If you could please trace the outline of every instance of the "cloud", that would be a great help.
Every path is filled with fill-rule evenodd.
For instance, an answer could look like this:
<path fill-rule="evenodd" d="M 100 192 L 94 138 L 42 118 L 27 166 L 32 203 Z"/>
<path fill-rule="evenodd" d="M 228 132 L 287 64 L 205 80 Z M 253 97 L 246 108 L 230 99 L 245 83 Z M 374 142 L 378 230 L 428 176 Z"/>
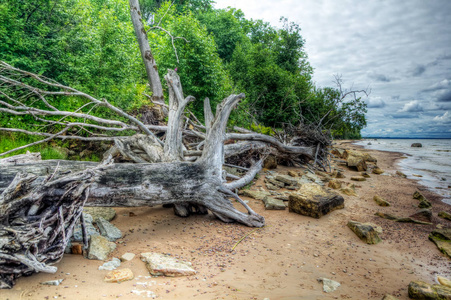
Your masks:
<path fill-rule="evenodd" d="M 418 115 L 413 113 L 398 113 L 394 114 L 390 114 L 391 117 L 395 119 L 405 119 L 418 118 Z"/>
<path fill-rule="evenodd" d="M 433 118 L 434 121 L 441 122 L 450 122 L 451 120 L 451 116 L 447 110 L 442 116 L 440 116 L 438 115 Z"/>
<path fill-rule="evenodd" d="M 416 65 L 413 69 L 411 73 L 412 76 L 416 77 L 420 76 L 426 71 L 426 67 L 423 65 L 420 64 Z"/>
<path fill-rule="evenodd" d="M 387 105 L 381 97 L 375 97 L 373 98 L 367 98 L 367 100 L 365 102 L 367 103 L 367 107 L 370 108 L 383 108 Z"/>
<path fill-rule="evenodd" d="M 447 79 L 445 79 L 432 85 L 427 88 L 422 90 L 421 92 L 437 91 L 438 90 L 447 89 L 451 87 L 451 80 Z"/>
<path fill-rule="evenodd" d="M 424 111 L 424 109 L 421 103 L 417 100 L 414 100 L 409 102 L 405 104 L 404 103 L 404 107 L 398 112 L 420 112 Z"/>
<path fill-rule="evenodd" d="M 437 101 L 440 102 L 451 102 L 451 89 L 447 90 L 445 90 L 440 92 L 437 98 Z"/>
<path fill-rule="evenodd" d="M 373 72 L 368 72 L 367 75 L 370 79 L 372 79 L 376 81 L 383 82 L 390 82 L 391 80 L 390 78 L 383 74 L 381 74 Z"/>

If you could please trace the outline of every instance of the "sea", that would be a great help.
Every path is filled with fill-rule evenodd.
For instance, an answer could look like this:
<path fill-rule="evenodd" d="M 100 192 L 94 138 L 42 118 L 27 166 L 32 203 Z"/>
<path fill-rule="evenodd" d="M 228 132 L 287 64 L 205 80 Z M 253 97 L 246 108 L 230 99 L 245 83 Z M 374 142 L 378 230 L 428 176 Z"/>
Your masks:
<path fill-rule="evenodd" d="M 387 139 L 380 138 L 376 139 L 368 139 L 360 140 L 354 144 L 360 145 L 367 149 L 383 151 L 398 152 L 402 153 L 407 158 L 399 160 L 398 165 L 403 173 L 407 175 L 407 178 L 417 180 L 419 184 L 425 186 L 430 190 L 444 197 L 443 201 L 451 206 L 451 139 Z M 410 147 L 414 143 L 421 143 L 423 147 Z"/>

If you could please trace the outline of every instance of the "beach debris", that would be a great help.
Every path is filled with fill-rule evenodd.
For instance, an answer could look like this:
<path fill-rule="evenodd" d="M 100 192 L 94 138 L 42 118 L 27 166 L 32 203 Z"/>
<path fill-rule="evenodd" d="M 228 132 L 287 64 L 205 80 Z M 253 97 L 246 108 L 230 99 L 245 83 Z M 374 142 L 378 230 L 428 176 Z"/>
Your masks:
<path fill-rule="evenodd" d="M 135 255 L 134 253 L 126 253 L 122 255 L 120 259 L 120 260 L 124 262 L 125 261 L 132 261 L 130 260 L 134 259 Z"/>
<path fill-rule="evenodd" d="M 376 167 L 372 169 L 372 173 L 375 174 L 379 175 L 384 173 L 385 171 L 379 168 L 380 167 Z"/>
<path fill-rule="evenodd" d="M 110 207 L 84 207 L 83 210 L 86 213 L 90 214 L 95 222 L 100 216 L 106 220 L 109 221 L 113 220 L 116 215 L 116 210 Z"/>
<path fill-rule="evenodd" d="M 286 207 L 283 201 L 269 196 L 266 196 L 263 200 L 265 207 L 266 210 L 285 210 Z"/>
<path fill-rule="evenodd" d="M 439 300 L 444 299 L 451 299 L 451 288 L 443 285 L 433 284 L 433 285 L 420 281 L 413 281 L 409 283 L 408 290 L 408 294 L 411 299 L 429 299 L 433 300 L 435 299 Z"/>
<path fill-rule="evenodd" d="M 381 197 L 377 195 L 376 194 L 373 198 L 374 201 L 380 206 L 386 207 L 391 205 L 390 204 L 390 203 Z"/>
<path fill-rule="evenodd" d="M 333 292 L 341 285 L 339 282 L 326 278 L 321 277 L 317 279 L 318 282 L 322 282 L 323 284 L 323 291 L 327 293 Z"/>
<path fill-rule="evenodd" d="M 118 239 L 122 238 L 122 233 L 119 229 L 109 222 L 102 217 L 98 217 L 96 220 L 97 226 L 98 226 L 102 236 L 106 237 L 109 241 L 115 241 Z"/>
<path fill-rule="evenodd" d="M 355 221 L 350 220 L 347 224 L 347 225 L 360 239 L 368 244 L 376 244 L 380 242 L 381 242 L 381 238 L 377 235 L 383 232 L 381 227 L 371 223 L 362 223 Z"/>
<path fill-rule="evenodd" d="M 319 218 L 334 210 L 344 208 L 344 198 L 340 195 L 330 190 L 327 190 L 321 186 L 315 183 L 307 183 L 302 185 L 299 190 L 290 194 L 288 206 L 290 212 L 295 212 L 299 214 L 317 218 Z"/>
<path fill-rule="evenodd" d="M 260 190 L 261 191 L 243 189 L 239 191 L 239 194 L 245 196 L 259 200 L 263 200 L 266 196 L 270 196 L 271 195 L 269 192 Z"/>
<path fill-rule="evenodd" d="M 451 287 L 451 279 L 445 278 L 447 277 L 440 276 L 438 275 L 437 277 L 437 281 L 442 285 L 446 286 Z"/>
<path fill-rule="evenodd" d="M 89 259 L 100 260 L 107 260 L 109 254 L 116 248 L 116 244 L 112 242 L 108 241 L 108 239 L 102 236 L 98 235 L 99 236 L 91 236 L 89 242 L 87 258 Z"/>
<path fill-rule="evenodd" d="M 408 217 L 415 219 L 416 220 L 427 222 L 432 222 L 432 212 L 430 208 L 425 208 L 421 209 L 417 212 Z"/>
<path fill-rule="evenodd" d="M 341 192 L 346 195 L 351 196 L 357 196 L 356 192 L 355 191 L 355 185 L 353 184 L 349 184 L 345 187 L 340 189 L 340 193 Z"/>
<path fill-rule="evenodd" d="M 351 180 L 356 181 L 366 181 L 366 178 L 361 176 L 353 176 L 352 175 Z"/>
<path fill-rule="evenodd" d="M 442 211 L 438 213 L 438 217 L 451 221 L 451 214 L 444 211 Z"/>
<path fill-rule="evenodd" d="M 48 285 L 59 286 L 64 279 L 55 279 L 57 280 L 52 280 L 39 283 L 43 285 Z"/>
<path fill-rule="evenodd" d="M 141 253 L 141 260 L 145 262 L 150 274 L 154 276 L 166 276 L 170 277 L 181 276 L 188 276 L 196 274 L 196 271 L 191 267 L 191 263 L 182 261 L 176 259 L 163 254 L 151 252 L 146 253 Z"/>
<path fill-rule="evenodd" d="M 88 237 L 91 236 L 100 235 L 100 232 L 94 227 L 93 222 L 93 218 L 90 214 L 83 212 L 83 216 L 85 221 L 85 225 Z M 78 220 L 75 225 L 72 237 L 72 240 L 78 242 L 83 242 L 83 238 L 82 227 L 79 220 Z"/>
<path fill-rule="evenodd" d="M 428 208 L 432 207 L 432 204 L 418 191 L 417 191 L 413 194 L 413 198 L 419 200 L 420 202 L 418 206 L 420 208 Z"/>
<path fill-rule="evenodd" d="M 357 171 L 361 172 L 362 171 L 366 171 L 368 167 L 367 166 L 365 161 L 363 157 L 357 156 L 348 156 L 347 159 L 347 166 L 350 167 L 357 169 Z"/>
<path fill-rule="evenodd" d="M 407 178 L 407 175 L 402 172 L 398 170 L 397 170 L 395 174 L 400 177 L 405 178 Z"/>
<path fill-rule="evenodd" d="M 134 294 L 139 296 L 143 295 L 142 296 L 144 299 L 145 297 L 154 299 L 158 297 L 157 296 L 153 291 L 147 290 L 139 290 L 135 289 L 130 292 Z"/>
<path fill-rule="evenodd" d="M 104 279 L 105 282 L 112 283 L 117 283 L 131 280 L 135 277 L 131 269 L 127 268 L 123 268 L 123 269 L 114 270 L 107 273 Z"/>
<path fill-rule="evenodd" d="M 428 222 L 419 221 L 409 217 L 398 217 L 391 214 L 379 212 L 376 212 L 375 215 L 385 219 L 392 220 L 397 222 L 406 223 L 411 223 L 423 225 L 432 225 L 432 223 Z"/>
<path fill-rule="evenodd" d="M 114 258 L 110 261 L 106 262 L 101 266 L 99 266 L 98 270 L 109 270 L 109 271 L 117 269 L 120 266 L 121 262 L 118 258 Z"/>
<path fill-rule="evenodd" d="M 413 143 L 412 142 L 411 147 L 422 147 L 422 144 L 420 143 Z"/>
<path fill-rule="evenodd" d="M 438 249 L 445 254 L 450 258 L 451 258 L 451 229 L 449 228 L 447 229 L 436 229 L 429 234 L 429 240 L 430 240 L 435 243 Z"/>
<path fill-rule="evenodd" d="M 399 299 L 391 295 L 387 294 L 381 299 L 384 300 L 397 300 Z"/>
<path fill-rule="evenodd" d="M 329 187 L 333 189 L 340 189 L 342 185 L 342 182 L 338 180 L 334 179 L 334 180 L 329 181 L 328 186 Z"/>

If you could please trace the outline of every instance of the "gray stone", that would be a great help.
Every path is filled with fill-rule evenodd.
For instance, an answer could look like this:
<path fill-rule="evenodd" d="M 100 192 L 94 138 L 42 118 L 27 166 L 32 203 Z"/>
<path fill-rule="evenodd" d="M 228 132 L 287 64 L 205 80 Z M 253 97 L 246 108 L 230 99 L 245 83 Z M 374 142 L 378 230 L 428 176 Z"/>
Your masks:
<path fill-rule="evenodd" d="M 378 226 L 374 224 L 370 223 L 362 223 L 354 221 L 349 221 L 347 225 L 360 239 L 368 244 L 376 244 L 382 241 L 381 240 L 377 233 L 382 233 L 382 229 Z"/>
<path fill-rule="evenodd" d="M 438 213 L 438 217 L 445 219 L 449 221 L 451 221 L 451 214 L 444 211 L 442 211 Z"/>
<path fill-rule="evenodd" d="M 424 208 L 422 209 L 408 217 L 413 219 L 425 222 L 427 222 L 431 223 L 432 221 L 432 210 L 428 208 Z"/>
<path fill-rule="evenodd" d="M 411 299 L 419 299 L 424 300 L 422 299 L 433 300 L 451 300 L 451 288 L 443 285 L 436 285 L 438 284 L 431 285 L 421 281 L 413 281 L 409 283 L 408 290 L 408 294 Z"/>
<path fill-rule="evenodd" d="M 135 254 L 133 253 L 126 253 L 122 255 L 120 259 L 122 260 L 120 261 L 131 261 L 135 256 Z"/>
<path fill-rule="evenodd" d="M 102 236 L 98 235 L 96 236 L 91 236 L 89 243 L 88 250 L 87 258 L 89 259 L 100 260 L 107 260 L 108 256 L 111 252 L 115 250 L 116 246 L 116 244 L 107 240 L 108 239 Z"/>
<path fill-rule="evenodd" d="M 341 285 L 339 282 L 335 281 L 325 278 L 317 278 L 318 282 L 322 282 L 323 284 L 323 291 L 327 293 L 333 292 L 334 291 Z"/>
<path fill-rule="evenodd" d="M 305 177 L 304 176 L 310 181 L 316 183 L 320 185 L 324 185 L 324 181 L 318 176 L 315 174 L 310 173 L 307 173 L 301 177 Z"/>
<path fill-rule="evenodd" d="M 263 200 L 264 198 L 264 197 L 272 195 L 269 192 L 263 191 L 248 190 L 244 189 L 245 190 L 241 190 L 240 193 L 242 195 L 253 198 L 259 200 Z"/>
<path fill-rule="evenodd" d="M 265 178 L 265 182 L 266 182 L 279 187 L 279 188 L 283 188 L 285 185 L 286 184 L 282 182 L 277 180 L 272 176 L 268 176 Z"/>
<path fill-rule="evenodd" d="M 85 220 L 85 225 L 87 230 L 88 238 L 91 236 L 100 235 L 99 231 L 94 227 L 93 222 L 93 218 L 90 214 L 82 212 Z M 82 228 L 79 220 L 77 222 L 74 228 L 72 239 L 77 242 L 81 242 L 83 241 L 83 237 Z"/>
<path fill-rule="evenodd" d="M 437 229 L 431 232 L 429 236 L 429 239 L 434 242 L 440 251 L 445 254 L 450 258 L 451 258 L 451 228 L 447 228 L 449 229 Z"/>
<path fill-rule="evenodd" d="M 422 147 L 422 144 L 420 143 L 413 143 L 412 142 L 411 147 Z"/>
<path fill-rule="evenodd" d="M 113 220 L 116 214 L 116 212 L 113 208 L 109 207 L 84 207 L 84 212 L 88 213 L 92 216 L 94 221 L 95 221 L 100 217 L 104 218 L 105 220 L 109 221 Z"/>
<path fill-rule="evenodd" d="M 56 279 L 58 280 L 53 280 L 49 281 L 41 282 L 42 285 L 48 285 L 59 286 L 64 279 Z"/>
<path fill-rule="evenodd" d="M 275 199 L 271 197 L 268 196 L 264 198 L 263 201 L 265 205 L 265 209 L 268 210 L 285 210 L 286 207 L 283 201 L 281 200 Z"/>
<path fill-rule="evenodd" d="M 183 261 L 180 261 L 174 258 L 158 253 L 149 252 L 147 253 L 141 253 L 141 260 L 145 262 L 146 266 L 152 276 L 166 276 L 170 277 L 181 276 L 187 276 L 196 274 L 195 270 L 191 268 L 191 264 Z"/>
<path fill-rule="evenodd" d="M 297 178 L 289 176 L 290 175 L 283 175 L 279 174 L 275 176 L 275 178 L 276 180 L 282 182 L 286 185 L 292 186 L 296 186 L 298 185 L 298 181 Z"/>
<path fill-rule="evenodd" d="M 108 271 L 114 270 L 120 266 L 121 262 L 118 258 L 114 258 L 110 261 L 106 262 L 101 266 L 99 266 L 98 270 L 110 270 Z"/>
<path fill-rule="evenodd" d="M 290 212 L 295 212 L 299 214 L 317 218 L 319 218 L 334 210 L 344 208 L 344 197 L 326 189 L 315 183 L 311 183 L 309 184 L 303 184 L 301 188 L 296 192 L 290 194 L 288 207 Z"/>
<path fill-rule="evenodd" d="M 381 197 L 377 195 L 376 194 L 373 198 L 373 199 L 379 206 L 383 206 L 385 207 L 390 206 L 390 203 Z"/>
<path fill-rule="evenodd" d="M 281 188 L 270 183 L 267 183 L 265 184 L 267 189 L 270 190 L 277 190 Z"/>
<path fill-rule="evenodd" d="M 122 238 L 122 234 L 120 230 L 116 227 L 101 217 L 100 217 L 96 219 L 96 222 L 98 226 L 102 236 L 106 237 L 109 241 L 115 241 L 118 239 Z"/>

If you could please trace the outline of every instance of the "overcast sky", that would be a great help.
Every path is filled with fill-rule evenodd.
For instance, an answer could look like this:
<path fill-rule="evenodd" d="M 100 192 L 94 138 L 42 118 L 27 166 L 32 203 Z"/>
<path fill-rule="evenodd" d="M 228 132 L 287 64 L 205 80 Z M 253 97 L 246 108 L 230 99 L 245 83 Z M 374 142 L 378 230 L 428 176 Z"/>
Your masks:
<path fill-rule="evenodd" d="M 305 48 L 314 71 L 314 80 L 317 86 L 333 86 L 333 75 L 341 74 L 346 88 L 362 89 L 370 86 L 371 93 L 368 99 L 367 127 L 362 132 L 363 136 L 396 137 L 444 137 L 451 138 L 451 0 L 412 0 L 408 1 L 392 0 L 367 1 L 355 0 L 281 0 L 277 1 L 261 0 L 216 0 L 216 8 L 236 7 L 242 10 L 247 18 L 262 19 L 269 22 L 274 26 L 279 26 L 279 18 L 283 16 L 299 24 L 302 30 L 302 35 L 306 42 Z"/>

